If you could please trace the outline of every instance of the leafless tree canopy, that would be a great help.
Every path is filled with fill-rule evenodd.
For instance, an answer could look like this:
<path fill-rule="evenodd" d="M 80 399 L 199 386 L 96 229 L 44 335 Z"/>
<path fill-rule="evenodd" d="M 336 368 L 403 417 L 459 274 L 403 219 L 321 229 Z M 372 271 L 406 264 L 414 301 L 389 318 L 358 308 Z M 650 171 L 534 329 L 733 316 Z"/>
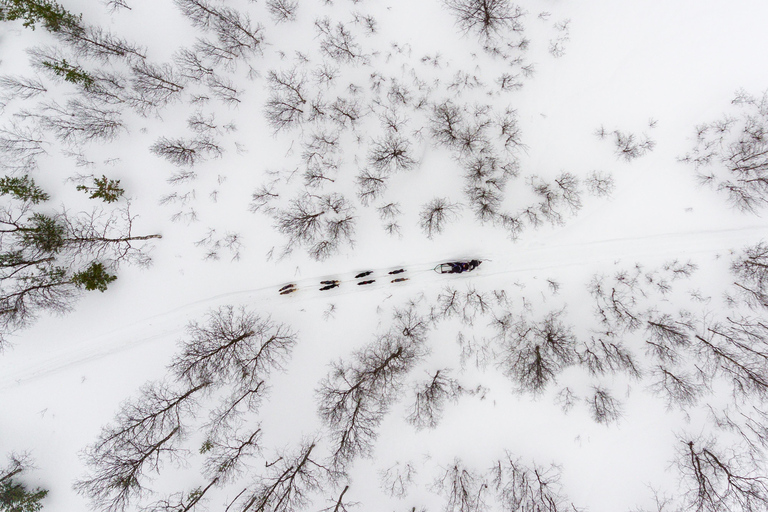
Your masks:
<path fill-rule="evenodd" d="M 134 93 L 129 102 L 139 111 L 143 113 L 159 109 L 171 102 L 178 99 L 184 88 L 184 80 L 178 76 L 172 66 L 166 64 L 158 65 L 142 60 L 132 66 L 132 85 Z"/>
<path fill-rule="evenodd" d="M 409 487 L 413 484 L 413 479 L 417 472 L 415 468 L 409 463 L 401 464 L 396 462 L 396 464 L 381 472 L 381 486 L 385 493 L 393 497 L 402 498 L 408 494 Z"/>
<path fill-rule="evenodd" d="M 305 194 L 291 201 L 288 208 L 277 211 L 275 215 L 276 226 L 279 231 L 288 237 L 287 250 L 291 250 L 294 245 L 306 247 L 310 255 L 317 260 L 322 260 L 337 252 L 344 245 L 353 243 L 355 221 L 354 210 L 345 198 L 339 194 L 330 194 L 319 196 Z"/>
<path fill-rule="evenodd" d="M 414 167 L 415 162 L 411 155 L 410 142 L 404 137 L 393 134 L 389 134 L 382 139 L 377 140 L 372 143 L 369 155 L 369 162 L 372 168 L 381 173 L 387 173 L 393 171 L 407 171 Z"/>
<path fill-rule="evenodd" d="M 768 93 L 756 98 L 741 91 L 733 102 L 741 109 L 736 116 L 726 116 L 720 120 L 697 127 L 696 147 L 682 159 L 693 164 L 701 182 L 709 184 L 726 196 L 731 205 L 742 211 L 756 213 L 768 203 L 768 98 Z"/>
<path fill-rule="evenodd" d="M 438 370 L 426 381 L 417 383 L 414 387 L 414 400 L 408 411 L 407 421 L 419 429 L 428 428 L 432 429 L 437 426 L 447 401 L 456 401 L 463 391 L 459 383 L 451 377 L 449 369 Z"/>
<path fill-rule="evenodd" d="M 316 441 L 310 440 L 304 442 L 295 449 L 279 454 L 274 461 L 268 464 L 267 473 L 256 480 L 252 485 L 248 487 L 246 492 L 238 496 L 228 505 L 228 509 L 244 512 L 248 511 L 259 512 L 291 512 L 301 510 L 309 504 L 311 494 L 318 491 L 329 484 L 329 471 L 321 464 L 315 460 L 313 453 L 316 447 Z"/>
<path fill-rule="evenodd" d="M 599 386 L 593 387 L 592 394 L 588 401 L 593 419 L 598 423 L 605 424 L 609 424 L 618 420 L 621 415 L 621 404 L 608 390 Z"/>
<path fill-rule="evenodd" d="M 334 24 L 331 19 L 327 17 L 315 20 L 315 26 L 320 38 L 320 47 L 321 51 L 334 60 L 341 62 L 353 62 L 362 59 L 364 55 L 360 46 L 356 41 L 349 29 L 342 23 Z"/>
<path fill-rule="evenodd" d="M 266 379 L 269 372 L 282 367 L 296 341 L 296 335 L 286 326 L 261 317 L 243 307 L 224 306 L 209 313 L 203 323 L 193 322 L 187 326 L 187 335 L 183 343 L 181 351 L 169 366 L 176 378 L 193 385 L 203 382 L 216 382 L 232 384 L 249 388 Z"/>
<path fill-rule="evenodd" d="M 294 68 L 278 72 L 270 71 L 267 76 L 267 80 L 270 92 L 265 108 L 265 116 L 272 127 L 276 130 L 289 129 L 301 124 L 311 113 L 307 87 L 307 79 L 303 72 Z"/>
<path fill-rule="evenodd" d="M 737 510 L 747 512 L 756 512 L 764 510 L 768 507 L 768 480 L 758 467 L 753 466 L 750 460 L 732 449 L 718 447 L 712 439 L 696 438 L 681 438 L 678 454 L 677 464 L 683 478 L 683 485 L 681 489 L 686 509 L 707 512 L 718 512 L 724 510 Z"/>
<path fill-rule="evenodd" d="M 442 233 L 447 223 L 456 219 L 459 209 L 458 205 L 449 201 L 445 198 L 436 198 L 423 206 L 420 213 L 420 226 L 428 238 L 432 238 L 436 235 Z"/>
<path fill-rule="evenodd" d="M 761 242 L 753 246 L 745 248 L 739 256 L 731 265 L 731 271 L 736 279 L 735 285 L 740 293 L 750 305 L 756 308 L 768 308 L 768 244 Z"/>
<path fill-rule="evenodd" d="M 164 463 L 181 461 L 189 454 L 185 443 L 196 427 L 206 434 L 199 453 L 204 456 L 202 471 L 209 483 L 192 492 L 175 493 L 154 503 L 151 510 L 189 510 L 213 487 L 231 483 L 242 477 L 248 461 L 262 452 L 260 424 L 242 420 L 245 412 L 255 412 L 266 390 L 265 380 L 271 372 L 282 368 L 296 340 L 296 335 L 286 326 L 261 317 L 242 307 L 225 306 L 210 312 L 204 322 L 190 322 L 180 352 L 169 367 L 174 382 L 151 383 L 142 388 L 139 397 L 125 403 L 112 424 L 104 427 L 98 441 L 85 451 L 84 458 L 90 471 L 75 487 L 103 510 L 121 511 L 141 501 L 150 493 L 146 486 L 149 475 L 158 472 Z M 295 468 L 287 454 L 280 454 L 256 487 L 251 487 L 251 494 L 240 494 L 229 505 L 243 506 L 242 510 L 253 510 L 254 503 L 261 503 L 259 510 L 293 510 L 277 506 L 284 500 L 298 506 L 309 482 L 303 475 L 323 470 L 308 458 L 314 443 L 303 446 Z M 202 411 L 208 409 L 208 420 L 201 424 Z M 211 397 L 216 399 L 214 408 L 209 405 Z"/>
<path fill-rule="evenodd" d="M 481 475 L 465 466 L 460 459 L 456 459 L 435 482 L 434 487 L 445 499 L 445 504 L 443 509 L 447 512 L 479 512 L 486 509 L 486 494 L 488 486 Z"/>
<path fill-rule="evenodd" d="M 536 394 L 542 392 L 549 383 L 553 381 L 561 370 L 577 361 L 576 339 L 569 327 L 565 325 L 561 319 L 563 310 L 550 312 L 538 322 L 531 322 L 525 318 L 520 318 L 502 341 L 502 353 L 499 365 L 506 375 L 511 378 L 520 390 Z"/>
<path fill-rule="evenodd" d="M 298 0 L 268 0 L 267 7 L 273 19 L 276 23 L 280 23 L 294 21 L 296 18 L 296 11 L 299 5 Z"/>
<path fill-rule="evenodd" d="M 120 110 L 109 108 L 93 101 L 78 99 L 74 99 L 67 102 L 65 107 L 53 101 L 49 102 L 44 105 L 40 113 L 28 113 L 27 115 L 38 119 L 42 128 L 51 131 L 57 138 L 63 142 L 77 145 L 92 141 L 106 142 L 114 140 L 124 129 Z"/>
<path fill-rule="evenodd" d="M 520 7 L 514 4 L 509 0 L 446 0 L 445 4 L 455 17 L 460 28 L 466 32 L 476 32 L 484 40 L 489 40 L 499 36 L 503 36 L 509 33 L 522 31 L 521 20 L 525 13 Z"/>
<path fill-rule="evenodd" d="M 556 466 L 543 467 L 535 465 L 531 467 L 527 466 L 507 452 L 506 456 L 496 461 L 491 468 L 491 486 L 504 510 L 519 512 L 535 511 L 558 512 L 564 512 L 572 509 L 565 503 L 560 484 L 560 469 Z"/>
<path fill-rule="evenodd" d="M 249 16 L 229 7 L 215 6 L 203 0 L 175 0 L 176 4 L 183 14 L 189 18 L 195 26 L 213 31 L 217 37 L 217 43 L 204 43 L 200 49 L 216 60 L 227 60 L 243 58 L 260 52 L 263 42 L 263 27 L 259 25 L 253 25 Z"/>
<path fill-rule="evenodd" d="M 354 353 L 348 362 L 340 361 L 333 364 L 330 374 L 323 380 L 318 391 L 319 413 L 329 428 L 332 448 L 332 463 L 334 467 L 343 468 L 358 455 L 368 456 L 378 433 L 377 428 L 392 402 L 399 394 L 403 379 L 423 356 L 427 329 L 426 321 L 410 309 L 395 312 L 395 325 L 386 333 L 378 336 L 375 341 L 363 349 Z"/>
<path fill-rule="evenodd" d="M 219 157 L 223 154 L 223 150 L 211 137 L 204 135 L 200 135 L 190 140 L 180 138 L 176 139 L 169 139 L 163 136 L 159 139 L 150 147 L 150 151 L 176 165 L 181 166 L 192 166 L 211 157 L 215 158 Z"/>
<path fill-rule="evenodd" d="M 146 473 L 159 471 L 163 461 L 173 460 L 179 456 L 180 442 L 186 433 L 185 424 L 196 407 L 196 401 L 210 383 L 206 382 L 190 388 L 177 389 L 164 383 L 153 383 L 144 387 L 138 399 L 126 403 L 118 414 L 113 425 L 104 428 L 97 441 L 85 451 L 85 460 L 90 469 L 89 475 L 77 482 L 76 489 L 91 499 L 96 507 L 111 512 L 125 511 L 130 503 L 145 494 Z"/>

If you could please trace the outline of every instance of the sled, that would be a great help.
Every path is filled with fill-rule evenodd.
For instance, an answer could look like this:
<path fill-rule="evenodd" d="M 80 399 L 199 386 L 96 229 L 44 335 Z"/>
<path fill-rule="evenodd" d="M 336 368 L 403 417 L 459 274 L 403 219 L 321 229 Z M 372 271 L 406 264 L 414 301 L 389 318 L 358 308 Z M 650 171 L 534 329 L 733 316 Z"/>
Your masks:
<path fill-rule="evenodd" d="M 473 270 L 479 266 L 483 262 L 479 260 L 470 260 L 472 261 L 443 263 L 435 267 L 435 271 L 442 274 L 448 274 L 468 272 Z"/>

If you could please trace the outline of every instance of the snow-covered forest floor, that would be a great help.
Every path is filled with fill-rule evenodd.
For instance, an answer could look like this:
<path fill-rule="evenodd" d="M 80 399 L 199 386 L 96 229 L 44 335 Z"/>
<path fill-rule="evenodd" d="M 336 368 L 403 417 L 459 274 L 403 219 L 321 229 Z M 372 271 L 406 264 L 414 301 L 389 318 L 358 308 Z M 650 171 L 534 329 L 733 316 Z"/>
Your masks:
<path fill-rule="evenodd" d="M 50 197 L 36 203 L 3 185 L 0 362 L 0 454 L 29 451 L 36 464 L 23 481 L 49 489 L 44 510 L 142 510 L 589 511 L 768 510 L 768 251 L 765 206 L 768 202 L 767 6 L 754 1 L 704 2 L 534 0 L 516 5 L 505 0 L 306 0 L 204 0 L 88 2 L 66 0 L 61 6 L 83 17 L 75 28 L 29 30 L 19 21 L 0 21 L 0 167 L 5 178 L 29 178 Z M 52 249 L 27 234 L 43 215 L 62 227 L 63 242 Z M 438 263 L 477 258 L 483 265 L 464 275 L 434 273 Z M 113 203 L 90 197 L 102 176 L 123 190 Z M 44 280 L 52 292 L 27 289 L 23 308 L 13 294 Z M 103 292 L 83 289 L 104 275 L 116 275 Z M 479 5 L 501 16 L 494 21 L 462 9 Z M 341 286 L 320 292 L 321 281 L 339 279 Z M 292 282 L 299 291 L 280 296 L 279 289 Z M 371 270 L 369 286 L 353 276 Z"/>

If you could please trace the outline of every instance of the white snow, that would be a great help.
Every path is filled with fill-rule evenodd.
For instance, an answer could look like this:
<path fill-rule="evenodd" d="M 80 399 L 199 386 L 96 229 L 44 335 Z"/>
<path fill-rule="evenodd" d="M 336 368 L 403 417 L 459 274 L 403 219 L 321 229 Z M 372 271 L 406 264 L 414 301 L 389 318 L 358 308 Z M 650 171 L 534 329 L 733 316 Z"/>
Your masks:
<path fill-rule="evenodd" d="M 310 28 L 317 11 L 345 17 L 351 9 L 374 14 L 380 33 L 362 43 L 386 54 L 389 40 L 411 45 L 411 56 L 394 58 L 435 77 L 453 74 L 420 66 L 421 55 L 439 53 L 452 67 L 491 77 L 497 74 L 472 36 L 462 36 L 438 1 L 337 1 L 333 8 L 301 1 L 297 23 L 276 26 L 268 19 L 262 2 L 231 2 L 265 24 L 268 46 L 251 64 L 261 77 L 249 79 L 242 64 L 232 77 L 245 94 L 238 108 L 209 103 L 219 123 L 235 122 L 239 130 L 219 136 L 226 149 L 225 157 L 196 166 L 197 181 L 175 188 L 164 181 L 177 169 L 147 151 L 158 136 L 188 136 L 185 119 L 195 109 L 183 103 L 172 104 L 158 117 L 129 116 L 129 130 L 117 144 L 84 148 L 93 161 L 120 158 L 112 168 L 97 164 L 93 171 L 119 178 L 139 216 L 137 231 L 162 233 L 149 268 L 124 267 L 107 293 L 90 292 L 65 316 L 45 316 L 13 339 L 13 346 L 0 355 L 0 453 L 30 450 L 37 466 L 28 481 L 49 488 L 45 511 L 86 510 L 87 502 L 72 489 L 72 482 L 86 471 L 78 455 L 145 381 L 162 379 L 188 322 L 223 304 L 243 304 L 299 330 L 300 340 L 285 371 L 272 377 L 270 398 L 260 409 L 265 445 L 279 449 L 319 429 L 314 392 L 332 360 L 347 358 L 385 328 L 391 309 L 421 295 L 432 298 L 448 283 L 460 289 L 506 289 L 516 309 L 524 296 L 542 313 L 568 304 L 571 323 L 592 314 L 586 287 L 592 275 L 641 264 L 649 270 L 675 258 L 702 266 L 690 284 L 720 301 L 730 252 L 759 241 L 768 233 L 765 218 L 732 211 L 720 195 L 697 185 L 692 167 L 677 160 L 693 147 L 696 125 L 722 116 L 738 88 L 758 95 L 768 84 L 764 63 L 768 4 L 750 1 L 527 1 L 525 24 L 537 73 L 518 90 L 485 100 L 517 109 L 526 150 L 519 155 L 522 176 L 537 174 L 551 179 L 562 170 L 584 177 L 594 169 L 611 172 L 617 187 L 609 199 L 584 196 L 584 208 L 559 226 L 525 230 L 514 242 L 499 228 L 478 223 L 469 209 L 431 241 L 417 227 L 419 206 L 436 196 L 465 202 L 460 168 L 448 151 L 417 142 L 418 167 L 393 178 L 385 199 L 402 203 L 402 237 L 385 235 L 374 207 L 359 207 L 355 245 L 322 262 L 312 261 L 300 248 L 284 259 L 266 257 L 272 247 L 277 257 L 284 242 L 265 215 L 247 212 L 251 191 L 268 180 L 266 170 L 286 171 L 297 165 L 299 131 L 274 135 L 262 118 L 266 70 L 290 66 L 294 49 L 310 51 L 318 42 Z M 650 504 L 649 484 L 675 493 L 676 480 L 669 468 L 676 431 L 701 429 L 706 418 L 671 411 L 634 381 L 617 378 L 610 383 L 624 401 L 623 418 L 608 427 L 595 423 L 582 403 L 565 414 L 553 399 L 562 384 L 587 393 L 590 381 L 581 370 L 567 370 L 541 398 L 514 393 L 512 384 L 491 365 L 485 372 L 469 366 L 460 381 L 489 388 L 483 399 L 468 395 L 449 405 L 437 430 L 417 432 L 403 420 L 405 404 L 397 403 L 382 425 L 374 457 L 355 463 L 349 497 L 364 510 L 410 510 L 411 503 L 439 507 L 441 500 L 429 490 L 433 469 L 458 457 L 480 472 L 506 449 L 525 460 L 562 465 L 564 491 L 573 503 L 597 512 L 624 510 Z M 110 15 L 99 5 L 74 0 L 61 3 L 93 22 L 148 47 L 151 61 L 168 62 L 176 48 L 193 43 L 196 33 L 170 2 L 129 1 L 133 10 Z M 52 41 L 40 27 L 34 33 L 9 23 L 0 25 L 0 75 L 25 71 L 24 47 Z M 593 133 L 600 127 L 647 134 L 658 143 L 652 152 L 629 163 L 616 159 L 610 139 L 600 141 Z M 387 498 L 379 488 L 378 471 L 409 460 L 420 472 L 409 502 Z M 361 287 L 348 282 L 328 293 L 316 291 L 318 280 L 373 269 L 379 276 L 402 265 L 408 268 L 408 282 Z M 76 201 L 64 179 L 78 171 L 71 159 L 52 154 L 34 178 L 54 191 L 54 201 Z M 431 355 L 416 377 L 443 366 L 459 370 L 455 329 L 445 325 L 430 334 Z M 205 249 L 193 244 L 209 231 L 240 233 L 244 244 L 239 261 L 222 248 L 219 260 L 204 260 Z M 198 222 L 170 221 L 177 209 L 157 204 L 163 195 L 194 189 Z M 444 277 L 431 271 L 436 263 L 474 257 L 486 260 L 474 274 Z M 193 488 L 203 482 L 192 467 L 175 478 L 172 463 L 157 485 L 168 491 Z M 546 52 L 556 21 L 570 20 L 564 56 L 556 58 Z M 349 197 L 355 198 L 353 163 L 342 170 Z M 280 285 L 296 281 L 302 291 L 285 297 L 276 294 Z M 558 296 L 545 298 L 549 278 L 562 284 Z M 525 194 L 525 177 L 514 180 L 510 197 Z M 372 68 L 359 65 L 356 78 L 365 86 Z M 380 57 L 374 61 L 385 74 L 398 71 Z M 480 338 L 489 328 L 479 324 L 465 330 Z M 350 157 L 360 151 L 348 140 L 342 151 Z M 0 114 L 3 125 L 11 119 L 13 107 Z M 536 17 L 541 11 L 552 12 L 547 21 Z M 333 315 L 322 315 L 332 303 Z"/>

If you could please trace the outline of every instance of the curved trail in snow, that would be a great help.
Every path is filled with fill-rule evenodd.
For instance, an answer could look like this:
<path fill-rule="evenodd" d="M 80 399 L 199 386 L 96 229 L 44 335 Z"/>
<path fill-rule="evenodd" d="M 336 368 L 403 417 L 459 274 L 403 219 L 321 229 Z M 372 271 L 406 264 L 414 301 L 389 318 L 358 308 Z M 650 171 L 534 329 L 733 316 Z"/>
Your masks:
<path fill-rule="evenodd" d="M 364 278 L 355 279 L 356 272 L 301 279 L 294 282 L 299 291 L 283 296 L 279 296 L 279 289 L 289 283 L 281 283 L 263 287 L 239 290 L 200 299 L 82 340 L 47 353 L 33 361 L 16 361 L 8 354 L 0 360 L 0 390 L 8 389 L 160 339 L 179 336 L 193 313 L 200 312 L 232 300 L 271 303 L 302 303 L 307 300 L 328 298 L 355 293 L 364 293 L 370 289 L 392 289 L 418 286 L 422 288 L 432 283 L 471 279 L 492 280 L 494 284 L 503 285 L 516 275 L 538 271 L 590 265 L 610 264 L 616 260 L 631 259 L 635 261 L 647 257 L 687 259 L 696 255 L 721 252 L 755 243 L 768 236 L 766 226 L 750 226 L 738 229 L 710 230 L 567 243 L 557 243 L 557 234 L 545 240 L 516 246 L 508 253 L 484 253 L 448 257 L 443 260 L 376 270 Z M 483 259 L 484 263 L 472 273 L 443 275 L 433 272 L 434 267 L 442 262 L 468 259 L 472 257 Z M 326 291 L 319 291 L 321 281 L 340 280 L 340 287 Z M 359 286 L 358 281 L 376 279 L 371 285 Z M 406 271 L 396 275 L 388 275 L 389 271 L 402 268 Z M 391 283 L 391 279 L 407 277 L 408 281 Z"/>

